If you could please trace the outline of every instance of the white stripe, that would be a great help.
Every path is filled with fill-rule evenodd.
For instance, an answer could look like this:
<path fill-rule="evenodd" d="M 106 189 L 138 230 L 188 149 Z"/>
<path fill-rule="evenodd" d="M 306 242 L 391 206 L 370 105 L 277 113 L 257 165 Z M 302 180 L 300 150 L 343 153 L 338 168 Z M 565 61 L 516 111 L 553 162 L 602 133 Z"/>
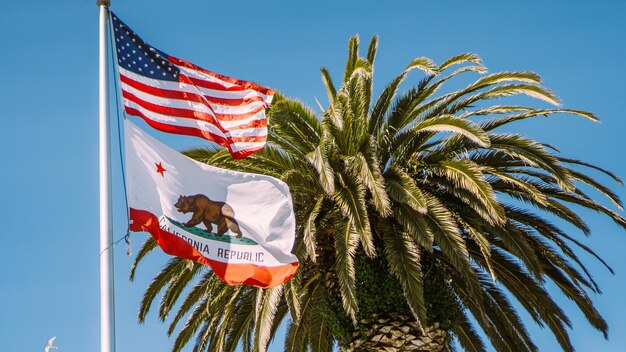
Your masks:
<path fill-rule="evenodd" d="M 189 100 L 169 98 L 164 97 L 145 92 L 137 88 L 135 88 L 121 81 L 122 90 L 127 91 L 143 100 L 162 106 L 199 111 L 212 115 L 214 115 L 210 108 L 206 105 L 210 105 L 214 112 L 218 114 L 241 115 L 249 113 L 263 106 L 264 103 L 259 101 L 238 107 L 234 107 L 212 104 L 207 101 L 206 104 L 195 102 Z"/>
<path fill-rule="evenodd" d="M 124 105 L 138 110 L 144 114 L 149 119 L 157 122 L 166 124 L 177 127 L 190 127 L 194 128 L 227 138 L 228 137 L 242 137 L 263 136 L 267 136 L 267 128 L 265 127 L 242 129 L 237 129 L 226 132 L 220 131 L 218 127 L 211 123 L 204 121 L 197 120 L 189 118 L 174 117 L 153 112 L 142 107 L 134 102 L 124 98 Z"/>
<path fill-rule="evenodd" d="M 239 143 L 234 143 L 230 145 L 232 152 L 235 153 L 247 150 L 256 150 L 264 148 L 265 144 L 265 142 L 237 142 Z"/>
<path fill-rule="evenodd" d="M 261 94 L 257 91 L 253 90 L 233 91 L 229 91 L 209 89 L 185 83 L 161 80 L 150 78 L 136 74 L 121 67 L 119 69 L 121 75 L 123 75 L 131 79 L 149 86 L 161 89 L 185 92 L 223 99 L 242 99 L 249 97 L 259 96 L 264 99 L 265 95 Z"/>

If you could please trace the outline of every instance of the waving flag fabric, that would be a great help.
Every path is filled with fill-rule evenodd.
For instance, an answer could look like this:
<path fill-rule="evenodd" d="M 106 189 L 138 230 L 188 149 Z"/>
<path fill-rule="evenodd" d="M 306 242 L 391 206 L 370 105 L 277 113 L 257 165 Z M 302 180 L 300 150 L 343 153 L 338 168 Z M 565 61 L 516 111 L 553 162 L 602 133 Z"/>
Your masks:
<path fill-rule="evenodd" d="M 141 117 L 152 127 L 165 132 L 195 136 L 215 142 L 229 149 L 232 156 L 236 158 L 243 158 L 263 148 L 266 140 L 267 132 L 267 124 L 265 110 L 271 102 L 274 92 L 257 84 L 228 77 L 209 71 L 188 62 L 169 55 L 149 45 L 139 37 L 112 12 L 112 23 L 123 98 L 126 113 Z"/>
<path fill-rule="evenodd" d="M 126 181 L 130 211 L 131 231 L 148 231 L 166 253 L 185 258 L 210 266 L 219 277 L 229 284 L 246 284 L 258 287 L 269 287 L 283 283 L 294 275 L 298 266 L 298 260 L 291 252 L 295 237 L 295 220 L 291 198 L 287 184 L 270 176 L 238 172 L 217 168 L 195 161 L 165 146 L 125 119 Z"/>

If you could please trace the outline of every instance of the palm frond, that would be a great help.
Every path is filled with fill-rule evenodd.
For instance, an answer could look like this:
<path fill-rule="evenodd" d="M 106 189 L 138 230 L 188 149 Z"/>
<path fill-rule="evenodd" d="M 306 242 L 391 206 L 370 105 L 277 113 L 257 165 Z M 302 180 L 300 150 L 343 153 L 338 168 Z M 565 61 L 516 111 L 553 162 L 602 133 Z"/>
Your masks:
<path fill-rule="evenodd" d="M 378 35 L 373 35 L 372 38 L 368 47 L 366 59 L 369 62 L 373 65 L 374 63 L 378 47 Z"/>
<path fill-rule="evenodd" d="M 480 337 L 476 331 L 475 331 L 465 313 L 461 311 L 461 319 L 458 320 L 456 325 L 452 326 L 452 332 L 456 337 L 459 343 L 465 351 L 472 352 L 478 352 L 487 351 Z"/>
<path fill-rule="evenodd" d="M 351 228 L 353 228 L 358 237 L 363 248 L 368 256 L 374 256 L 376 252 L 374 247 L 365 197 L 365 187 L 354 177 L 344 178 L 344 183 L 342 187 L 338 187 L 332 197 L 332 198 L 340 209 L 343 215 L 347 218 Z"/>
<path fill-rule="evenodd" d="M 451 57 L 446 60 L 438 67 L 437 71 L 441 72 L 453 66 L 466 63 L 468 62 L 477 66 L 482 66 L 482 62 L 479 56 L 473 53 L 464 53 Z"/>
<path fill-rule="evenodd" d="M 424 57 L 419 57 L 414 59 L 409 63 L 405 69 L 405 71 L 409 71 L 414 69 L 418 69 L 422 71 L 428 75 L 436 75 L 438 72 L 436 66 L 434 62 L 428 58 Z"/>
<path fill-rule="evenodd" d="M 356 295 L 356 291 L 355 270 L 354 259 L 358 242 L 358 235 L 350 221 L 338 230 L 339 231 L 335 237 L 336 259 L 336 266 L 337 278 L 339 283 L 342 301 L 345 312 L 353 321 L 356 321 L 356 314 L 358 310 L 358 305 Z"/>
<path fill-rule="evenodd" d="M 388 263 L 390 271 L 398 280 L 402 286 L 408 304 L 415 318 L 419 322 L 425 322 L 426 318 L 426 308 L 424 300 L 422 273 L 420 262 L 420 258 L 419 247 L 414 243 L 409 235 L 390 227 L 388 228 L 383 237 L 385 249 L 384 253 Z"/>
<path fill-rule="evenodd" d="M 490 143 L 489 136 L 479 126 L 468 121 L 447 115 L 442 115 L 419 122 L 411 129 L 412 134 L 416 134 L 422 132 L 451 132 L 462 135 L 471 140 L 478 145 L 482 147 L 489 147 Z"/>
<path fill-rule="evenodd" d="M 420 213 L 425 214 L 427 211 L 427 201 L 425 196 L 411 177 L 404 171 L 394 166 L 389 168 L 384 174 L 386 181 L 386 190 L 393 201 L 409 205 L 412 209 Z"/>
<path fill-rule="evenodd" d="M 171 259 L 154 278 L 147 288 L 140 304 L 140 308 L 138 314 L 138 319 L 140 323 L 144 322 L 152 304 L 159 292 L 165 288 L 168 283 L 180 275 L 186 270 L 188 270 L 188 260 L 186 259 L 176 257 Z"/>
<path fill-rule="evenodd" d="M 257 305 L 255 310 L 257 313 L 255 325 L 254 329 L 255 333 L 254 343 L 254 347 L 253 351 L 258 352 L 266 352 L 271 336 L 271 328 L 278 305 L 283 296 L 284 287 L 282 284 L 268 289 L 257 289 L 260 293 L 262 290 L 262 298 L 260 302 L 257 301 Z"/>
<path fill-rule="evenodd" d="M 158 245 L 154 238 L 150 236 L 145 240 L 137 254 L 130 269 L 129 278 L 130 281 L 134 281 L 136 271 L 139 264 L 144 258 L 148 254 L 155 249 Z"/>
<path fill-rule="evenodd" d="M 432 168 L 433 172 L 442 175 L 452 182 L 452 187 L 464 189 L 473 194 L 480 203 L 480 207 L 484 208 L 489 216 L 486 220 L 495 225 L 504 223 L 504 213 L 502 208 L 499 203 L 491 186 L 484 178 L 483 174 L 478 166 L 470 160 L 447 160 L 440 163 L 436 166 Z"/>

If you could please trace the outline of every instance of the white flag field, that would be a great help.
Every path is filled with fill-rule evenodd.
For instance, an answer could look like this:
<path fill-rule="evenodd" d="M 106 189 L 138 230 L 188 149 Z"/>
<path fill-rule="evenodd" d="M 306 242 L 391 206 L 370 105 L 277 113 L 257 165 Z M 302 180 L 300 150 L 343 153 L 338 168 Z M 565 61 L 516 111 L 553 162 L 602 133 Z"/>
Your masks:
<path fill-rule="evenodd" d="M 297 259 L 291 252 L 295 238 L 295 219 L 291 197 L 288 187 L 284 182 L 269 176 L 225 170 L 198 162 L 164 145 L 125 119 L 125 145 L 126 183 L 130 213 L 130 231 L 144 231 L 150 233 L 164 252 L 208 265 L 221 279 L 230 284 L 246 284 L 258 287 L 271 287 L 285 282 L 294 275 L 299 264 Z"/>

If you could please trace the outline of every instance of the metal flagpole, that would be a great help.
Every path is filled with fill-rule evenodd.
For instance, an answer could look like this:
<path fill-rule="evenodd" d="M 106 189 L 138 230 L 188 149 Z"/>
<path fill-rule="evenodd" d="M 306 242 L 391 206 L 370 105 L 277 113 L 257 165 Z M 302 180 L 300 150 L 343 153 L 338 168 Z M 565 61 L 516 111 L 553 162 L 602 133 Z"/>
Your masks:
<path fill-rule="evenodd" d="M 101 352 L 115 352 L 114 302 L 113 253 L 112 238 L 110 156 L 110 136 L 108 100 L 108 77 L 107 54 L 107 29 L 109 13 L 108 8 L 110 4 L 110 0 L 97 0 L 97 5 L 100 9 L 99 24 L 99 177 L 100 221 L 100 319 Z"/>

